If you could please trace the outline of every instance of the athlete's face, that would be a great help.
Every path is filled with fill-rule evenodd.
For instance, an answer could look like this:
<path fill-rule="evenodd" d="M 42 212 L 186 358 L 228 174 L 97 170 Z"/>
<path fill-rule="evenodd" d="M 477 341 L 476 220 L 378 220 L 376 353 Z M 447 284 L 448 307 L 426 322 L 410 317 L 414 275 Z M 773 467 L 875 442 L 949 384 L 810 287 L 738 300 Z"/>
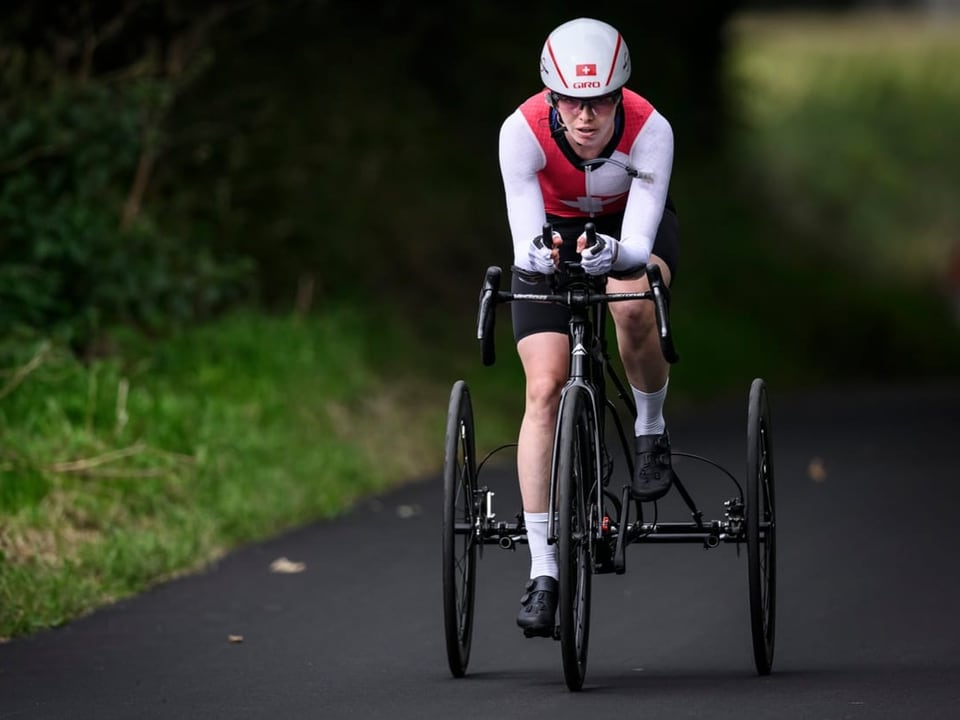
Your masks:
<path fill-rule="evenodd" d="M 597 98 L 583 99 L 555 95 L 555 106 L 566 129 L 567 136 L 579 156 L 594 158 L 602 151 L 613 135 L 615 120 L 615 111 L 620 99 L 619 92 Z"/>

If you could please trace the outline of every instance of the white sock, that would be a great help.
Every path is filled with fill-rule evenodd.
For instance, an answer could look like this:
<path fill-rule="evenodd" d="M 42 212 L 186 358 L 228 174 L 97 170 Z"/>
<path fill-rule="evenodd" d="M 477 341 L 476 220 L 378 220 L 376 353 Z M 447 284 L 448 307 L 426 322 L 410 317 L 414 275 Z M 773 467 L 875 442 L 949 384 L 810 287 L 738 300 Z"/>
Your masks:
<path fill-rule="evenodd" d="M 531 558 L 530 579 L 545 575 L 558 580 L 557 548 L 547 544 L 548 512 L 532 513 L 524 511 L 524 519 Z"/>
<path fill-rule="evenodd" d="M 660 390 L 652 393 L 646 393 L 631 386 L 637 407 L 637 416 L 635 424 L 635 436 L 663 434 L 666 428 L 663 413 L 663 409 L 669 383 L 669 379 Z"/>

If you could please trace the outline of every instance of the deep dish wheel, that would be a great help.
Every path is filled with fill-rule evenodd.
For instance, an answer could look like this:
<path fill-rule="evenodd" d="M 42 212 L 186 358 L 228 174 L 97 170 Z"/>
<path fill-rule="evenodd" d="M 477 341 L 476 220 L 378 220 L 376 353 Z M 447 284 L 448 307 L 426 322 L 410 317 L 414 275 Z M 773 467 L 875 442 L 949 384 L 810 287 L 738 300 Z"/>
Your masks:
<path fill-rule="evenodd" d="M 755 663 L 758 674 L 765 675 L 771 672 L 774 650 L 776 595 L 776 530 L 773 443 L 769 408 L 765 383 L 757 377 L 751 384 L 748 407 L 746 505 L 745 512 L 749 573 L 749 592 L 752 638 Z"/>
<path fill-rule="evenodd" d="M 456 678 L 465 675 L 471 648 L 479 538 L 475 532 L 478 511 L 474 424 L 470 395 L 465 381 L 459 380 L 453 386 L 449 401 L 445 443 L 442 551 L 443 573 L 443 611 L 448 663 L 451 672 Z"/>

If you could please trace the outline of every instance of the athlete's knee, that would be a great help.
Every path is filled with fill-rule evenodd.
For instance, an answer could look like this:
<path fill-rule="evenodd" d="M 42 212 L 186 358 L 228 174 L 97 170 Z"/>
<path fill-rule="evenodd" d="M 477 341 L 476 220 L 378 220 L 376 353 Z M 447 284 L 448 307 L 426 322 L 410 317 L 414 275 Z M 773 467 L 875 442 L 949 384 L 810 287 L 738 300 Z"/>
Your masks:
<path fill-rule="evenodd" d="M 559 400 L 559 396 L 565 379 L 547 371 L 528 374 L 526 380 L 526 400 L 527 412 L 544 413 L 554 413 Z"/>
<path fill-rule="evenodd" d="M 630 337 L 642 342 L 650 335 L 655 333 L 656 327 L 655 313 L 652 302 L 644 300 L 638 301 L 611 303 L 610 308 L 611 314 L 621 337 Z"/>

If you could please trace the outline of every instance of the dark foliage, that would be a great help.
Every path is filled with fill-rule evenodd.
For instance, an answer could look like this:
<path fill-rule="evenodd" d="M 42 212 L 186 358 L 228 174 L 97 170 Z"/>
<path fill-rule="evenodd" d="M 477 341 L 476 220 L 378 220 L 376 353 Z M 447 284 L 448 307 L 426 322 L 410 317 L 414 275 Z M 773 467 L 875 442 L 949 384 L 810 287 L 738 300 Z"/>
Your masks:
<path fill-rule="evenodd" d="M 503 252 L 505 224 L 495 155 L 498 126 L 518 102 L 539 88 L 536 59 L 546 34 L 559 23 L 585 13 L 582 5 L 564 1 L 520 3 L 378 2 L 299 0 L 137 0 L 6 4 L 0 15 L 0 120 L 10 131 L 0 146 L 0 258 L 6 319 L 44 328 L 66 326 L 84 341 L 112 322 L 131 322 L 148 327 L 203 318 L 243 296 L 245 265 L 230 258 L 252 259 L 259 299 L 269 305 L 311 304 L 413 278 L 420 287 L 438 288 L 476 277 L 476 267 L 492 255 L 469 250 L 485 243 Z M 690 163 L 720 145 L 729 112 L 721 88 L 724 27 L 736 1 L 668 3 L 593 2 L 588 13 L 619 26 L 632 50 L 635 70 L 630 85 L 651 99 L 672 122 L 678 137 L 678 163 Z"/>

